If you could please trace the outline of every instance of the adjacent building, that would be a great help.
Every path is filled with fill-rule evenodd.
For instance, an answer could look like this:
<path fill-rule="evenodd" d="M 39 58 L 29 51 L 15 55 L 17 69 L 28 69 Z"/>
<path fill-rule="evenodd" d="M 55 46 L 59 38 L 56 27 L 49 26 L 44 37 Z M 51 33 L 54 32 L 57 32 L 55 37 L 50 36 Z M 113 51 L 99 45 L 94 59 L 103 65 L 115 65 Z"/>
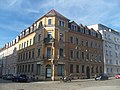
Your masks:
<path fill-rule="evenodd" d="M 5 43 L 4 49 L 3 47 L 0 51 L 0 58 L 1 66 L 0 64 L 1 68 L 0 66 L 1 70 L 1 75 L 10 74 L 16 75 L 17 73 L 16 74 L 17 71 L 16 66 L 17 68 L 16 64 L 17 66 L 16 61 L 17 63 L 17 57 L 18 43 L 18 38 L 19 40 L 18 36 L 16 39 L 6 44 Z"/>
<path fill-rule="evenodd" d="M 116 74 L 120 73 L 120 34 L 119 32 L 108 27 L 101 24 L 97 24 L 95 25 L 89 26 L 87 27 L 92 28 L 96 30 L 99 30 L 102 35 L 103 42 L 103 46 L 104 60 L 104 73 L 106 73 L 110 75 L 110 76 L 114 76 Z"/>

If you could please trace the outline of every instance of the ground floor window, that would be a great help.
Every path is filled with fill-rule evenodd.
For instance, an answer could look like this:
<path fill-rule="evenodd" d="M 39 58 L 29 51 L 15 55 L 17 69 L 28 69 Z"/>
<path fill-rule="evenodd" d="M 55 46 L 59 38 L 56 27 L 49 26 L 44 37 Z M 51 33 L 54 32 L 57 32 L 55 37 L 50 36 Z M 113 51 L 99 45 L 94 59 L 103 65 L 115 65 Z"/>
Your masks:
<path fill-rule="evenodd" d="M 73 73 L 73 64 L 70 64 L 70 73 Z"/>
<path fill-rule="evenodd" d="M 96 73 L 98 73 L 98 65 L 96 68 Z"/>
<path fill-rule="evenodd" d="M 35 71 L 34 70 L 34 64 L 32 64 L 31 67 L 31 72 Z"/>
<path fill-rule="evenodd" d="M 109 68 L 107 68 L 107 74 L 109 72 Z"/>
<path fill-rule="evenodd" d="M 41 64 L 37 64 L 37 75 L 41 75 Z"/>
<path fill-rule="evenodd" d="M 102 73 L 102 67 L 100 65 L 100 73 Z"/>
<path fill-rule="evenodd" d="M 76 65 L 76 73 L 79 73 L 79 65 Z"/>
<path fill-rule="evenodd" d="M 58 64 L 58 74 L 59 76 L 63 76 L 64 74 L 64 65 L 62 64 Z"/>
<path fill-rule="evenodd" d="M 92 66 L 91 74 L 92 73 L 94 73 L 94 66 Z"/>
<path fill-rule="evenodd" d="M 82 65 L 82 73 L 84 73 L 84 65 Z"/>

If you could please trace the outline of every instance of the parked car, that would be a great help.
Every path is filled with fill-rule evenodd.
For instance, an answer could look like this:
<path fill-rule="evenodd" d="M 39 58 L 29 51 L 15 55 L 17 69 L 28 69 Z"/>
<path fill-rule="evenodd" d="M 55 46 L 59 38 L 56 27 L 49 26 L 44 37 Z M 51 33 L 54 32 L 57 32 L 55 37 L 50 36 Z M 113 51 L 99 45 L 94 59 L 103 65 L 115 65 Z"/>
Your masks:
<path fill-rule="evenodd" d="M 9 74 L 5 76 L 7 77 L 4 79 L 8 80 L 12 80 L 13 76 L 14 78 L 13 74 Z"/>
<path fill-rule="evenodd" d="M 0 75 L 0 78 L 2 78 L 2 75 Z"/>
<path fill-rule="evenodd" d="M 108 80 L 108 78 L 109 78 L 107 74 L 103 73 L 104 74 L 101 74 L 94 79 L 96 80 Z"/>
<path fill-rule="evenodd" d="M 24 74 L 22 74 L 18 76 L 14 76 L 12 79 L 12 81 L 17 82 L 27 82 L 28 81 L 28 77 Z"/>
<path fill-rule="evenodd" d="M 3 75 L 2 74 L 2 79 L 6 79 L 7 75 L 7 74 Z"/>
<path fill-rule="evenodd" d="M 13 74 L 5 74 L 7 75 L 2 75 L 2 79 L 8 80 L 12 80 L 13 76 Z"/>
<path fill-rule="evenodd" d="M 119 74 L 115 76 L 116 79 L 120 79 L 120 74 Z"/>

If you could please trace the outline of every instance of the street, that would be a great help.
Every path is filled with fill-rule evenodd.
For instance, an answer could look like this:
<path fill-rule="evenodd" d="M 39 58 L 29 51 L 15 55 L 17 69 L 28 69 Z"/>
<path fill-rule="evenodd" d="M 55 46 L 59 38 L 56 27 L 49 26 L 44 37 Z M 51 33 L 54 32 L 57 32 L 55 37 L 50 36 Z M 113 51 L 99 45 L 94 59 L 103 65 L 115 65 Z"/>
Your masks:
<path fill-rule="evenodd" d="M 0 79 L 0 90 L 120 90 L 120 79 L 113 79 L 115 78 L 103 81 L 96 81 L 93 79 L 86 79 L 72 80 L 72 82 L 66 82 L 66 83 L 58 81 L 42 81 L 36 82 L 22 83 L 18 83 L 4 80 Z"/>

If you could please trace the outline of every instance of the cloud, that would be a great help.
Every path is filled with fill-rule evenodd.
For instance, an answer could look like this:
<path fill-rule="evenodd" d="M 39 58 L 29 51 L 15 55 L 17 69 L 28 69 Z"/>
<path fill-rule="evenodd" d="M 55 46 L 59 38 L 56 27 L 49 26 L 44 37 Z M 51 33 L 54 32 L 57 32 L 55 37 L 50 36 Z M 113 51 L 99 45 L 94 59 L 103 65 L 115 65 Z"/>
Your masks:
<path fill-rule="evenodd" d="M 8 6 L 8 7 L 12 6 L 17 3 L 17 0 L 12 0 L 12 1 Z"/>

